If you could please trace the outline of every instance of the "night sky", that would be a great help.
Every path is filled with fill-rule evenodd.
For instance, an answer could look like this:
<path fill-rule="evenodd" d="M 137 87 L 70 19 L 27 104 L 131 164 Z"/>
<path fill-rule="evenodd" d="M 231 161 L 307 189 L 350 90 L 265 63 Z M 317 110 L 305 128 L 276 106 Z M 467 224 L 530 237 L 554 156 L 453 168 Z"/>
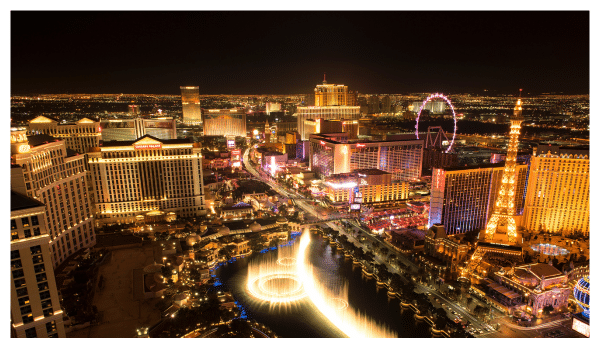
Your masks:
<path fill-rule="evenodd" d="M 530 93 L 561 92 L 568 94 L 589 94 L 589 12 L 11 12 L 11 94 L 72 93 L 135 93 L 178 94 L 180 85 L 199 85 L 201 94 L 281 94 L 310 93 L 326 71 L 328 83 L 342 83 L 361 93 L 380 93 L 441 92 L 448 93 L 481 92 L 485 89 L 501 93 L 516 93 L 519 87 Z"/>

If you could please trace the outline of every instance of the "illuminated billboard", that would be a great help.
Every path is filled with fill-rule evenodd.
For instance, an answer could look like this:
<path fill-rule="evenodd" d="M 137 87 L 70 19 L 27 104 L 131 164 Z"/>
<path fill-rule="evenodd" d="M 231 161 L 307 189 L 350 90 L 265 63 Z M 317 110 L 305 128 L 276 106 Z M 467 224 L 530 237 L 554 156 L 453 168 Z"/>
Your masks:
<path fill-rule="evenodd" d="M 582 321 L 575 317 L 573 317 L 573 320 L 572 329 L 582 334 L 587 337 L 590 337 L 590 327 L 589 323 Z"/>
<path fill-rule="evenodd" d="M 138 150 L 155 149 L 160 149 L 162 148 L 162 144 L 158 143 L 159 144 L 136 144 L 134 145 L 134 149 Z"/>
<path fill-rule="evenodd" d="M 361 204 L 355 203 L 354 203 L 350 205 L 350 210 L 359 211 L 361 208 Z"/>

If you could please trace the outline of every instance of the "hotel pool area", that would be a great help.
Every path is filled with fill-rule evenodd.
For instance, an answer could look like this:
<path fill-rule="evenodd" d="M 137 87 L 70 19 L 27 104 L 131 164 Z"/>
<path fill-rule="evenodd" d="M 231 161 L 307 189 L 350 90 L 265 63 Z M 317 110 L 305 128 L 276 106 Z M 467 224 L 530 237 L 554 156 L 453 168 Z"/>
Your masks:
<path fill-rule="evenodd" d="M 565 255 L 569 254 L 570 251 L 562 247 L 553 244 L 545 243 L 539 243 L 537 244 L 531 245 L 531 247 L 534 251 L 539 252 L 546 255 L 555 256 Z"/>

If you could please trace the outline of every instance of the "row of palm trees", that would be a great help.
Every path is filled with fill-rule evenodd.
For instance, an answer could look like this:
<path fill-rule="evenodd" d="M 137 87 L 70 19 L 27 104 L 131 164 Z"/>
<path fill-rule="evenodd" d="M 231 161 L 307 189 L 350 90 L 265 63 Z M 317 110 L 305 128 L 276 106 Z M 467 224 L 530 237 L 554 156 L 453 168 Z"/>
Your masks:
<path fill-rule="evenodd" d="M 366 245 L 368 250 L 360 248 L 348 240 L 347 236 L 331 228 L 321 228 L 320 232 L 338 243 L 346 253 L 352 255 L 353 259 L 361 263 L 367 271 L 372 272 L 379 283 L 386 284 L 390 293 L 394 294 L 405 304 L 411 304 L 419 310 L 419 315 L 433 318 L 436 330 L 448 330 L 452 337 L 466 337 L 469 335 L 463 329 L 461 325 L 454 322 L 448 318 L 445 310 L 441 308 L 437 309 L 425 294 L 415 292 L 416 288 L 416 284 L 411 277 L 411 271 L 409 267 L 399 261 L 397 256 L 394 252 L 387 257 L 387 263 L 398 268 L 401 273 L 390 272 L 387 266 L 376 262 L 373 251 L 384 257 L 389 253 L 389 249 L 376 242 Z M 421 268 L 417 276 L 425 276 L 425 270 Z"/>

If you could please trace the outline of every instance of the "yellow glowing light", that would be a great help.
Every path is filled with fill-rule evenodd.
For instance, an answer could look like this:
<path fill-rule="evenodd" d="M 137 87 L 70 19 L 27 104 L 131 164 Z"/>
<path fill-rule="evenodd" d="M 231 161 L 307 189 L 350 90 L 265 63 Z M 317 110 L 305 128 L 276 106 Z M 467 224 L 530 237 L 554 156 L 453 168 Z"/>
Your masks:
<path fill-rule="evenodd" d="M 325 286 L 320 284 L 319 279 L 313 272 L 312 266 L 306 262 L 306 252 L 311 239 L 309 235 L 306 231 L 302 236 L 300 242 L 300 247 L 297 257 L 297 261 L 298 275 L 302 277 L 303 286 L 309 298 L 315 305 L 320 312 L 324 315 L 339 329 L 351 338 L 366 337 L 398 337 L 396 333 L 377 323 L 371 318 L 366 317 L 357 310 L 348 306 L 347 296 L 348 298 L 347 286 L 339 291 L 335 292 L 328 290 Z"/>

